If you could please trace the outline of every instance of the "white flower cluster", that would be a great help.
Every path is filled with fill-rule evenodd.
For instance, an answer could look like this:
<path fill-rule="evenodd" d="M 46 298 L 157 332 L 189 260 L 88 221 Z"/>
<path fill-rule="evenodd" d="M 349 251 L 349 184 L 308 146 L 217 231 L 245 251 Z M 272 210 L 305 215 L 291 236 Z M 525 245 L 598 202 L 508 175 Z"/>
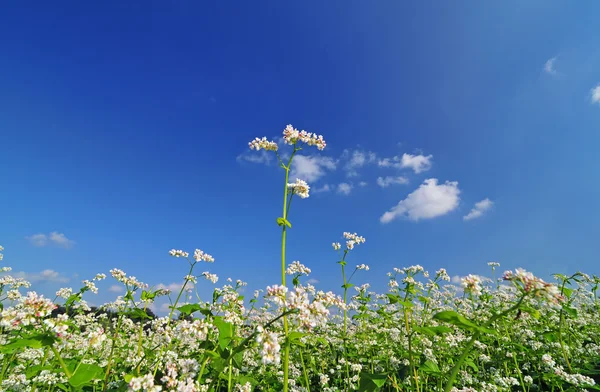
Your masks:
<path fill-rule="evenodd" d="M 550 302 L 556 304 L 564 300 L 557 286 L 553 284 L 544 282 L 543 280 L 535 276 L 531 273 L 521 268 L 517 268 L 514 273 L 511 271 L 505 271 L 503 278 L 505 280 L 511 281 L 518 285 L 527 293 L 533 293 L 535 296 Z"/>
<path fill-rule="evenodd" d="M 296 179 L 296 183 L 288 183 L 287 186 L 289 190 L 292 190 L 293 194 L 295 194 L 302 198 L 307 198 L 309 197 L 309 193 L 310 187 L 306 182 L 300 179 Z"/>
<path fill-rule="evenodd" d="M 461 279 L 461 285 L 466 293 L 469 293 L 476 296 L 480 295 L 482 291 L 481 278 L 475 275 L 469 274 L 469 275 Z"/>
<path fill-rule="evenodd" d="M 303 275 L 307 275 L 307 276 L 311 273 L 311 269 L 305 266 L 298 261 L 295 261 L 290 264 L 289 264 L 287 270 L 286 268 L 286 273 L 289 275 L 295 275 L 293 274 Z"/>
<path fill-rule="evenodd" d="M 18 328 L 21 326 L 36 325 L 38 320 L 47 316 L 56 308 L 56 305 L 50 300 L 34 292 L 28 292 L 26 296 L 19 298 L 19 302 L 16 306 L 8 308 L 2 311 L 0 315 L 0 327 L 13 328 Z"/>
<path fill-rule="evenodd" d="M 157 392 L 162 390 L 162 387 L 154 385 L 154 378 L 152 374 L 147 374 L 141 377 L 136 377 L 132 378 L 128 386 L 128 390 L 131 391 Z"/>
<path fill-rule="evenodd" d="M 213 284 L 217 282 L 219 278 L 218 277 L 216 274 L 212 274 L 208 272 L 203 272 L 201 275 L 207 280 L 211 281 Z"/>
<path fill-rule="evenodd" d="M 369 271 L 369 266 L 365 264 L 359 264 L 361 265 L 357 265 L 356 268 L 358 270 L 362 270 Z"/>
<path fill-rule="evenodd" d="M 364 237 L 360 236 L 356 233 L 354 233 L 344 232 L 343 235 L 346 240 L 346 246 L 348 250 L 352 250 L 353 249 L 355 245 L 359 245 L 360 244 L 365 243 L 366 239 Z M 334 248 L 335 250 L 335 245 Z"/>
<path fill-rule="evenodd" d="M 256 338 L 256 342 L 262 345 L 261 353 L 262 357 L 262 363 L 266 365 L 272 363 L 276 365 L 280 365 L 280 345 L 278 341 L 278 335 L 274 332 L 265 331 L 262 326 L 257 326 L 258 333 Z"/>
<path fill-rule="evenodd" d="M 253 149 L 257 151 L 258 151 L 262 149 L 269 151 L 277 151 L 278 147 L 277 143 L 272 141 L 268 141 L 266 137 L 261 138 L 263 139 L 257 137 L 255 139 L 248 143 L 251 150 Z"/>
<path fill-rule="evenodd" d="M 169 254 L 174 257 L 182 257 L 187 258 L 189 255 L 189 253 L 182 250 L 179 250 L 173 249 L 169 251 Z"/>
<path fill-rule="evenodd" d="M 199 249 L 196 249 L 194 253 L 194 259 L 198 262 L 202 261 L 211 263 L 214 262 L 214 258 L 210 255 L 206 253 Z"/>
<path fill-rule="evenodd" d="M 571 374 L 567 373 L 561 365 L 557 365 L 553 359 L 549 354 L 544 354 L 542 357 L 542 361 L 546 366 L 549 371 L 555 374 L 565 381 L 576 386 L 580 387 L 593 386 L 596 384 L 594 379 L 580 374 Z"/>
<path fill-rule="evenodd" d="M 286 143 L 292 145 L 296 144 L 299 141 L 304 143 L 310 146 L 316 146 L 319 150 L 323 150 L 326 146 L 326 142 L 323 138 L 323 136 L 307 132 L 303 130 L 299 131 L 291 125 L 287 125 L 283 132 L 283 138 Z"/>
<path fill-rule="evenodd" d="M 118 281 L 128 286 L 132 289 L 136 289 L 139 288 L 144 289 L 148 287 L 148 284 L 138 281 L 135 276 L 131 276 L 127 277 L 126 272 L 116 268 L 109 271 L 113 277 Z"/>

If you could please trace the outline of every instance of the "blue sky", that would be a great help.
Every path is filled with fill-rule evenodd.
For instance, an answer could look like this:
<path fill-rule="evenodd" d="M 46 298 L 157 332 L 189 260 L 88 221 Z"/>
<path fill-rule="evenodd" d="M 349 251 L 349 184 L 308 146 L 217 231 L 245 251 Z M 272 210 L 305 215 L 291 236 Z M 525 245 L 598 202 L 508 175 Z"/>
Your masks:
<path fill-rule="evenodd" d="M 357 276 L 357 283 L 368 282 L 383 291 L 388 270 L 419 263 L 430 270 L 446 267 L 451 275 L 487 272 L 487 261 L 500 261 L 503 270 L 522 266 L 540 275 L 580 270 L 598 274 L 598 236 L 600 232 L 599 186 L 600 98 L 600 56 L 597 47 L 599 4 L 550 1 L 463 2 L 337 1 L 321 2 L 107 2 L 13 3 L 4 5 L 0 18 L 0 179 L 0 243 L 6 248 L 4 262 L 35 281 L 35 289 L 47 293 L 117 267 L 151 284 L 179 282 L 186 272 L 185 264 L 168 256 L 168 249 L 203 250 L 215 256 L 216 264 L 199 267 L 221 276 L 245 279 L 252 290 L 278 282 L 280 232 L 274 220 L 280 215 L 283 171 L 246 147 L 255 136 L 277 138 L 287 124 L 323 135 L 329 144 L 324 151 L 308 150 L 296 169 L 320 192 L 293 203 L 288 258 L 309 265 L 320 288 L 339 290 L 340 277 L 331 243 L 348 230 L 368 238 L 350 257 L 350 263 L 371 265 L 371 271 Z M 477 203 L 487 199 L 476 218 L 464 220 Z M 101 303 L 115 295 L 105 292 L 89 302 Z M 380 221 L 386 211 L 396 211 L 387 223 Z M 200 293 L 212 290 L 207 281 Z"/>

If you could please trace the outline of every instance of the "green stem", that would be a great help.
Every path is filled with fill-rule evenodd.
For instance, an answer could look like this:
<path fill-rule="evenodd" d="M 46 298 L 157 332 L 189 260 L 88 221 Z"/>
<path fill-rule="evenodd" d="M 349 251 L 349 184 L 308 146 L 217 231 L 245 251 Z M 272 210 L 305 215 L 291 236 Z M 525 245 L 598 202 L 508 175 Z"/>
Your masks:
<path fill-rule="evenodd" d="M 310 389 L 310 387 L 308 375 L 306 369 L 305 363 L 303 358 L 302 349 L 299 350 L 299 351 L 301 362 L 303 368 L 303 372 L 306 386 L 307 391 L 311 390 Z"/>
<path fill-rule="evenodd" d="M 68 368 L 60 355 L 60 354 L 52 344 L 50 347 L 62 368 L 68 378 L 69 378 L 73 375 L 72 374 L 68 369 Z"/>
<path fill-rule="evenodd" d="M 449 377 L 444 387 L 444 392 L 450 392 L 452 388 L 459 370 L 470 351 L 476 341 L 480 335 L 480 331 L 478 330 L 474 332 L 471 338 L 466 345 L 461 355 L 451 370 Z M 524 300 L 527 295 L 528 294 L 524 294 L 516 304 L 507 310 L 501 313 L 495 315 L 490 318 L 483 326 L 487 328 L 497 319 L 506 315 L 519 308 L 521 304 Z"/>
<path fill-rule="evenodd" d="M 111 368 L 114 351 L 115 346 L 118 335 L 121 325 L 123 317 L 123 316 L 120 315 L 118 319 L 117 325 L 113 335 L 112 343 L 106 370 L 104 380 L 103 391 L 106 391 L 108 386 L 108 381 Z"/>

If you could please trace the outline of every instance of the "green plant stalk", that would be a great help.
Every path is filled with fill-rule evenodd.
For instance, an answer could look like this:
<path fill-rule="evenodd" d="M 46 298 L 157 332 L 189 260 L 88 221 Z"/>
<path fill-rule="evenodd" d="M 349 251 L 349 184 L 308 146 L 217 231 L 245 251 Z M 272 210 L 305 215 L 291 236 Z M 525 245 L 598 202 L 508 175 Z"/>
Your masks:
<path fill-rule="evenodd" d="M 468 355 L 475 342 L 480 335 L 480 331 L 476 330 L 470 340 L 467 343 L 461 355 L 451 370 L 449 377 L 444 387 L 444 392 L 450 392 L 454 384 L 454 382 L 461 366 Z M 501 313 L 495 315 L 490 318 L 484 325 L 487 329 L 493 322 L 499 318 L 504 316 L 518 309 L 528 294 L 524 294 L 516 304 L 507 310 Z"/>
<path fill-rule="evenodd" d="M 118 333 L 119 333 L 123 317 L 122 315 L 119 315 L 118 321 L 113 336 L 111 348 L 105 374 L 103 387 L 103 391 L 105 392 L 107 389 L 109 376 L 112 364 L 113 354 L 114 356 L 114 350 L 116 343 Z"/>
<path fill-rule="evenodd" d="M 172 320 L 172 316 L 180 299 L 185 288 L 190 280 L 188 277 L 189 275 L 190 277 L 197 262 L 191 262 L 188 258 L 188 262 L 190 263 L 190 268 L 183 285 L 172 307 L 168 317 L 166 327 L 168 327 Z M 155 377 L 158 370 L 159 365 L 158 361 L 154 370 L 153 374 Z M 173 344 L 173 340 L 170 341 L 167 351 L 171 349 Z M 161 350 L 161 356 L 164 352 L 164 346 Z"/>
<path fill-rule="evenodd" d="M 409 316 L 407 308 L 403 304 L 403 310 L 407 334 L 409 353 L 409 360 L 411 369 L 415 383 L 416 390 L 418 391 L 420 390 L 419 385 L 419 378 L 417 370 L 414 364 L 414 358 L 412 350 L 412 332 L 410 326 Z M 410 283 L 406 282 L 406 290 L 404 298 L 404 302 L 407 302 L 409 293 Z"/>
<path fill-rule="evenodd" d="M 310 390 L 310 385 L 308 375 L 306 369 L 305 363 L 303 358 L 302 349 L 299 350 L 300 356 L 300 357 L 303 369 L 303 373 L 306 386 L 306 390 Z"/>
<path fill-rule="evenodd" d="M 141 355 L 142 347 L 143 329 L 143 325 L 141 321 L 140 323 L 138 344 L 138 348 L 137 355 L 139 358 Z M 140 366 L 141 366 L 141 362 L 140 361 L 138 365 L 136 368 L 137 375 L 139 376 Z M 144 312 L 145 314 L 148 304 L 146 301 L 144 308 Z"/>
<path fill-rule="evenodd" d="M 568 368 L 571 373 L 573 372 L 564 344 L 562 336 L 562 330 L 564 326 L 564 310 L 561 306 L 560 319 L 558 333 L 559 342 L 561 347 L 561 351 L 566 363 Z M 560 291 L 563 295 L 565 286 L 567 281 L 571 279 L 574 275 L 567 279 L 563 280 Z M 568 300 L 567 305 L 571 302 Z"/>
<path fill-rule="evenodd" d="M 288 340 L 289 330 L 287 315 L 283 317 L 285 342 L 284 345 L 284 352 L 283 369 L 284 373 L 283 392 L 288 392 L 289 374 L 289 360 L 290 344 Z M 297 150 L 296 146 L 294 146 L 294 150 L 291 155 L 287 165 L 282 165 L 285 170 L 284 196 L 283 199 L 283 219 L 287 221 L 289 211 L 288 204 L 288 190 L 289 174 L 293 158 Z M 287 225 L 283 223 L 282 228 L 281 253 L 281 270 L 282 286 L 287 287 L 286 280 L 286 241 Z M 291 195 L 290 196 L 290 205 L 291 203 Z"/>
<path fill-rule="evenodd" d="M 9 362 L 4 361 L 5 363 L 3 366 L 2 372 L 0 375 L 0 381 L 2 381 L 4 380 L 4 376 L 10 365 L 13 361 L 16 355 L 16 352 L 14 352 L 8 361 Z"/>
<path fill-rule="evenodd" d="M 53 345 L 50 346 L 61 367 L 65 373 L 68 379 L 69 378 L 73 375 L 72 374 L 68 369 L 68 368 L 64 362 L 58 351 Z"/>
<path fill-rule="evenodd" d="M 200 383 L 200 378 L 201 380 L 202 375 L 207 364 L 210 359 L 210 356 L 207 356 L 205 360 L 203 362 L 201 366 L 201 368 L 198 374 L 197 382 Z"/>

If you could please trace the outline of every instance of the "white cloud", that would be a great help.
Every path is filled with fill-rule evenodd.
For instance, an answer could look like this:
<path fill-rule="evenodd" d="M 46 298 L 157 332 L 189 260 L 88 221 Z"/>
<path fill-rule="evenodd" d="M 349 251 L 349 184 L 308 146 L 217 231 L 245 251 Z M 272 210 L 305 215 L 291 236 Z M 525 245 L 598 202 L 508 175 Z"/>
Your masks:
<path fill-rule="evenodd" d="M 171 304 L 169 303 L 163 303 L 160 307 L 157 313 L 159 312 L 162 313 L 168 313 L 172 310 L 170 308 Z"/>
<path fill-rule="evenodd" d="M 319 188 L 311 188 L 311 193 L 318 194 L 316 193 L 321 193 L 330 191 L 331 189 L 329 184 L 326 184 Z"/>
<path fill-rule="evenodd" d="M 292 170 L 290 174 L 290 178 L 293 182 L 297 178 L 310 182 L 315 182 L 326 174 L 326 170 L 336 170 L 336 163 L 331 157 L 315 156 L 310 156 L 296 155 L 292 163 Z"/>
<path fill-rule="evenodd" d="M 273 157 L 273 153 L 265 150 L 261 150 L 258 152 L 245 152 L 237 156 L 236 161 L 241 162 L 246 161 L 251 163 L 264 164 L 269 165 Z"/>
<path fill-rule="evenodd" d="M 395 168 L 400 169 L 402 168 L 401 159 L 399 156 L 395 156 L 391 158 L 384 158 L 379 160 L 378 162 L 378 166 L 383 167 L 391 167 Z"/>
<path fill-rule="evenodd" d="M 73 246 L 75 242 L 69 239 L 62 233 L 55 232 L 51 232 L 49 238 L 49 240 L 58 245 L 65 248 L 69 248 Z"/>
<path fill-rule="evenodd" d="M 124 291 L 124 287 L 120 285 L 113 285 L 109 287 L 108 291 L 111 292 L 115 293 L 119 293 Z"/>
<path fill-rule="evenodd" d="M 456 275 L 451 278 L 451 282 L 457 284 L 461 283 L 461 278 L 462 280 L 461 276 Z"/>
<path fill-rule="evenodd" d="M 178 283 L 174 282 L 167 285 L 162 283 L 159 283 L 156 287 L 156 289 L 166 289 L 171 291 L 172 292 L 179 292 L 183 286 L 183 283 Z M 187 286 L 186 284 L 186 289 L 191 287 L 193 286 L 192 284 L 188 284 Z"/>
<path fill-rule="evenodd" d="M 546 62 L 544 66 L 544 71 L 549 74 L 553 75 L 556 74 L 556 70 L 554 66 L 555 60 L 556 62 L 557 57 L 553 57 Z"/>
<path fill-rule="evenodd" d="M 26 280 L 32 283 L 43 282 L 53 282 L 64 283 L 69 281 L 69 278 L 55 271 L 50 269 L 46 269 L 38 273 L 22 272 L 17 272 L 10 274 L 17 278 L 21 278 Z"/>
<path fill-rule="evenodd" d="M 466 221 L 478 218 L 480 217 L 493 206 L 494 202 L 492 201 L 488 198 L 485 199 L 480 201 L 476 203 L 475 204 L 474 208 L 466 215 L 462 219 Z"/>
<path fill-rule="evenodd" d="M 75 241 L 69 239 L 62 233 L 52 232 L 48 235 L 41 233 L 35 234 L 31 236 L 25 237 L 31 244 L 37 247 L 43 247 L 47 245 L 52 244 L 65 248 L 70 248 L 75 245 Z"/>
<path fill-rule="evenodd" d="M 600 105 L 600 85 L 599 83 L 596 87 L 591 90 L 591 99 L 592 103 L 599 103 Z"/>
<path fill-rule="evenodd" d="M 349 195 L 351 192 L 353 187 L 351 184 L 347 183 L 340 183 L 337 188 L 337 192 L 342 194 L 345 195 Z"/>
<path fill-rule="evenodd" d="M 392 208 L 384 213 L 380 218 L 381 223 L 388 223 L 397 218 L 401 217 L 405 217 L 413 221 L 417 221 L 421 219 L 429 219 L 444 215 L 457 208 L 460 199 L 459 196 L 458 182 L 452 182 L 446 181 L 444 184 L 438 185 L 438 179 L 432 178 L 426 180 L 414 191 Z"/>
<path fill-rule="evenodd" d="M 47 245 L 48 243 L 48 237 L 44 234 L 39 233 L 41 234 L 35 234 L 31 236 L 25 237 L 31 244 L 37 247 L 42 247 Z"/>
<path fill-rule="evenodd" d="M 432 166 L 432 155 L 425 156 L 421 154 L 417 155 L 413 155 L 405 153 L 400 157 L 398 155 L 391 158 L 385 158 L 378 160 L 378 166 L 383 167 L 389 167 L 398 169 L 411 168 L 416 174 L 429 170 Z"/>
<path fill-rule="evenodd" d="M 416 174 L 426 171 L 430 169 L 432 165 L 432 160 L 433 156 L 431 155 L 426 156 L 422 155 L 414 155 L 403 153 L 401 160 L 401 166 L 404 168 L 411 168 Z"/>
<path fill-rule="evenodd" d="M 319 280 L 312 278 L 310 278 L 307 282 L 307 283 L 312 284 L 314 285 L 319 283 Z"/>
<path fill-rule="evenodd" d="M 363 167 L 368 164 L 376 162 L 377 158 L 375 153 L 371 151 L 367 152 L 356 150 L 352 151 L 348 150 L 344 150 L 342 155 L 342 159 L 346 159 L 348 160 L 344 167 L 346 171 L 348 177 L 355 177 L 359 175 L 357 170 Z"/>
<path fill-rule="evenodd" d="M 364 187 L 368 185 L 368 183 L 364 181 L 360 181 L 362 182 L 359 182 L 359 186 L 362 187 Z"/>
<path fill-rule="evenodd" d="M 400 184 L 408 184 L 409 180 L 406 177 L 402 176 L 392 177 L 394 176 L 388 176 L 386 177 L 378 177 L 376 183 L 377 181 L 377 185 L 383 188 L 387 187 L 391 185 Z"/>

